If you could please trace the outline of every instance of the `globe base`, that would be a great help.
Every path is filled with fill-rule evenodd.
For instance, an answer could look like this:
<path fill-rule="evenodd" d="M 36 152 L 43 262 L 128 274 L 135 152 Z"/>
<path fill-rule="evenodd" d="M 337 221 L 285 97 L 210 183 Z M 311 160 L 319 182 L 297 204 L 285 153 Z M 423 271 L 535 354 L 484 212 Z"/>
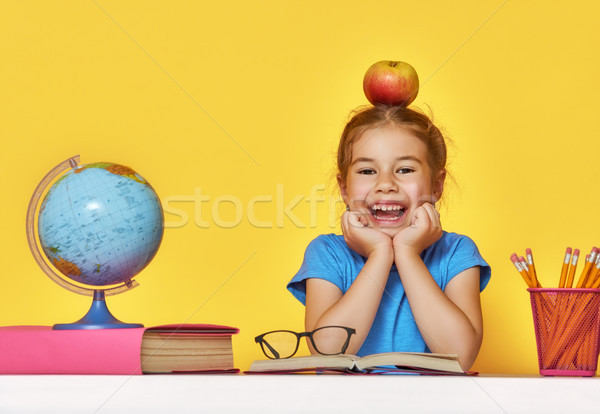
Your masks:
<path fill-rule="evenodd" d="M 94 293 L 93 301 L 89 310 L 85 316 L 79 320 L 73 323 L 55 324 L 53 327 L 54 330 L 67 330 L 90 329 L 112 329 L 135 328 L 143 327 L 143 324 L 131 323 L 124 323 L 115 318 L 109 311 L 105 301 L 104 291 L 96 290 Z"/>

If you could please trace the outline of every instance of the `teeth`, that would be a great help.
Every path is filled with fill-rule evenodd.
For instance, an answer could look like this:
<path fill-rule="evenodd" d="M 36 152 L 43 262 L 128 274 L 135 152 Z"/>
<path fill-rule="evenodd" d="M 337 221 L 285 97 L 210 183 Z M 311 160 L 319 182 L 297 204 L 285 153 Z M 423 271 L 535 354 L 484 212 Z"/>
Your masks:
<path fill-rule="evenodd" d="M 403 210 L 403 207 L 402 207 L 398 205 L 375 205 L 371 207 L 374 210 L 390 211 L 395 210 Z"/>
<path fill-rule="evenodd" d="M 374 205 L 370 207 L 371 210 L 374 217 L 379 220 L 385 220 L 389 222 L 398 221 L 404 216 L 405 208 L 399 205 L 387 205 L 383 204 L 381 205 Z M 397 211 L 397 213 L 385 214 L 379 214 L 378 211 L 385 212 Z"/>

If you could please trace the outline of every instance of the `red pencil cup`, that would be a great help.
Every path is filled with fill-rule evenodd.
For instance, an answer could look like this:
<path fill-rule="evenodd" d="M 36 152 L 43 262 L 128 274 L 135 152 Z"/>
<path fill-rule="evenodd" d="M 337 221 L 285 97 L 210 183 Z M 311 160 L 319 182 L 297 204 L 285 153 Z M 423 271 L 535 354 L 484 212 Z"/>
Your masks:
<path fill-rule="evenodd" d="M 547 376 L 595 376 L 597 367 L 599 348 L 600 318 L 600 289 L 587 289 L 565 288 L 561 289 L 529 288 L 536 339 L 540 374 Z"/>

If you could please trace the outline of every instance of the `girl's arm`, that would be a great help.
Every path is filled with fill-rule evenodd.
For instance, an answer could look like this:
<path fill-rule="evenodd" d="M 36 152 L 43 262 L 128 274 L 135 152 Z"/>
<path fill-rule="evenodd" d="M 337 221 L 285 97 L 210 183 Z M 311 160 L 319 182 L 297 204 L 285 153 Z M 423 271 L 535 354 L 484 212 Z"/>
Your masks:
<path fill-rule="evenodd" d="M 388 258 L 374 254 L 369 257 L 361 271 L 346 293 L 342 294 L 339 288 L 327 280 L 312 278 L 307 280 L 305 324 L 307 332 L 322 326 L 337 325 L 354 328 L 357 332 L 352 337 L 346 352 L 354 355 L 361 347 L 370 329 L 376 314 L 392 263 L 391 254 Z M 344 338 L 329 338 L 330 344 L 319 344 L 319 350 L 330 349 L 333 353 L 340 347 L 340 343 Z M 310 353 L 315 353 L 313 348 Z"/>
<path fill-rule="evenodd" d="M 342 228 L 346 241 L 351 248 L 367 258 L 365 265 L 346 293 L 342 294 L 339 288 L 330 282 L 321 279 L 311 278 L 306 281 L 306 302 L 305 325 L 307 332 L 323 326 L 338 325 L 354 328 L 357 332 L 352 337 L 346 352 L 352 354 L 357 352 L 366 338 L 375 317 L 389 274 L 394 257 L 391 238 L 379 231 L 365 227 L 355 213 L 346 212 L 342 217 Z M 328 338 L 327 343 L 319 344 L 319 349 L 325 348 L 335 353 L 340 347 L 340 338 Z M 316 352 L 309 344 L 311 354 Z"/>
<path fill-rule="evenodd" d="M 441 236 L 441 227 L 438 214 L 431 205 L 426 203 L 415 212 L 415 221 L 413 225 L 397 235 L 394 239 L 395 261 L 416 323 L 427 345 L 432 352 L 449 353 L 457 353 L 462 368 L 468 371 L 474 362 L 481 344 L 483 329 L 479 287 L 480 273 L 479 267 L 473 267 L 462 272 L 453 278 L 446 287 L 445 292 L 438 286 L 420 257 L 422 250 Z"/>
<path fill-rule="evenodd" d="M 403 265 L 399 271 L 411 309 L 417 325 L 427 345 L 432 352 L 457 354 L 461 365 L 466 370 L 470 369 L 476 358 L 481 344 L 483 331 L 479 286 L 480 272 L 479 267 L 473 267 L 462 272 L 453 278 L 448 284 L 444 293 L 431 276 L 419 255 L 400 254 Z"/>

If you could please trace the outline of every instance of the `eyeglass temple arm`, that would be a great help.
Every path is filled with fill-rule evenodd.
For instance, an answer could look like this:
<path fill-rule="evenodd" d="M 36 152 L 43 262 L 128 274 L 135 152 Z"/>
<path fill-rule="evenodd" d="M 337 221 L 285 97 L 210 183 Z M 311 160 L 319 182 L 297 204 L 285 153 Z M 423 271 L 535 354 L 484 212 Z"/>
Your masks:
<path fill-rule="evenodd" d="M 345 353 L 347 349 L 352 335 L 355 334 L 355 330 L 353 328 L 352 330 L 348 329 L 347 330 L 348 334 L 347 338 L 345 342 L 342 346 L 342 353 Z"/>
<path fill-rule="evenodd" d="M 262 344 L 266 345 L 268 348 L 272 353 L 275 357 L 277 359 L 281 358 L 280 357 L 280 354 L 266 341 L 263 338 L 262 340 Z"/>

